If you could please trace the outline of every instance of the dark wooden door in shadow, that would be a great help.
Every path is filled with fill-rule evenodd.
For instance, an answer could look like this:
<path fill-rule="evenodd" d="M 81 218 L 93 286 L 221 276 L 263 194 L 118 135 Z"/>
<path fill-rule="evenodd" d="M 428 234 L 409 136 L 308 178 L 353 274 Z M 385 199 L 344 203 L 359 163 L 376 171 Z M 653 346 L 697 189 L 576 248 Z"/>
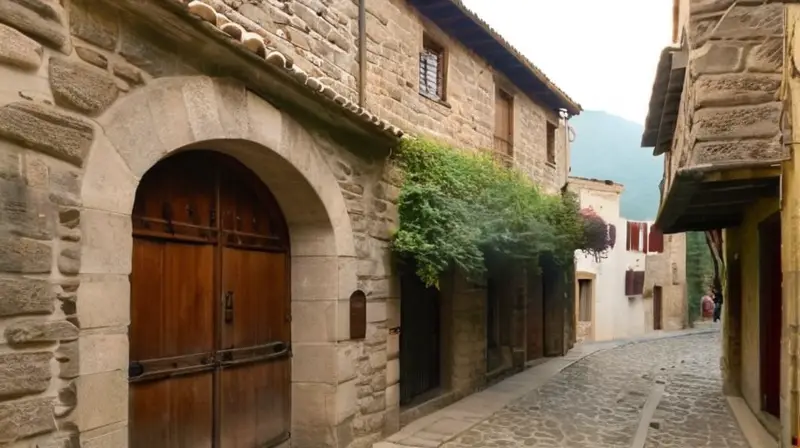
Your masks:
<path fill-rule="evenodd" d="M 130 418 L 129 445 L 134 448 L 185 447 L 251 448 L 273 446 L 289 436 L 291 398 L 288 240 L 285 222 L 273 197 L 256 176 L 232 158 L 208 151 L 193 151 L 176 155 L 157 164 L 144 176 L 138 190 L 132 218 L 134 236 L 131 287 L 130 365 Z"/>
<path fill-rule="evenodd" d="M 763 410 L 777 417 L 780 417 L 780 367 L 782 324 L 782 280 L 780 215 L 776 214 L 759 224 L 759 263 L 760 343 L 761 363 L 760 368 L 762 399 Z"/>
<path fill-rule="evenodd" d="M 400 344 L 400 404 L 404 406 L 424 401 L 436 394 L 441 384 L 441 303 L 439 291 L 436 287 L 427 287 L 414 273 L 414 269 L 409 267 L 408 272 L 401 273 L 401 321 Z"/>
<path fill-rule="evenodd" d="M 663 291 L 661 286 L 654 286 L 653 291 L 653 330 L 662 330 L 663 326 Z"/>

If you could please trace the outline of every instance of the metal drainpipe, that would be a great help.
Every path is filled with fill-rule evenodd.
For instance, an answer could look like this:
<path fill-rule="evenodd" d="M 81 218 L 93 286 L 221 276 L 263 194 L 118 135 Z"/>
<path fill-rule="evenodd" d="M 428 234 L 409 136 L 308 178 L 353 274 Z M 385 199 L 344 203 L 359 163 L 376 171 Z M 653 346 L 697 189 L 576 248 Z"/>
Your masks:
<path fill-rule="evenodd" d="M 359 0 L 358 33 L 359 68 L 358 91 L 358 98 L 359 106 L 363 108 L 365 107 L 366 99 L 366 7 L 365 9 L 366 0 Z"/>

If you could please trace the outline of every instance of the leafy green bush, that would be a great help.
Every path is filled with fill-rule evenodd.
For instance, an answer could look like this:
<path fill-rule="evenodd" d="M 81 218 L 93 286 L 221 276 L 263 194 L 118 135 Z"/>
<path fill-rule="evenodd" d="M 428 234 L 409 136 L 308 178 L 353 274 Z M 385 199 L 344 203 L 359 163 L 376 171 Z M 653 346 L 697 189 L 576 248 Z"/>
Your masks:
<path fill-rule="evenodd" d="M 502 166 L 485 153 L 468 153 L 426 139 L 404 139 L 395 159 L 403 173 L 403 182 L 398 204 L 400 223 L 393 240 L 393 250 L 400 256 L 414 261 L 417 275 L 428 285 L 438 285 L 439 276 L 450 266 L 457 266 L 473 277 L 481 276 L 486 270 L 484 256 L 488 253 L 524 260 L 537 259 L 542 253 L 550 253 L 558 263 L 564 264 L 572 262 L 575 250 L 581 248 L 585 241 L 585 227 L 573 194 L 545 195 L 529 178 L 519 171 Z"/>

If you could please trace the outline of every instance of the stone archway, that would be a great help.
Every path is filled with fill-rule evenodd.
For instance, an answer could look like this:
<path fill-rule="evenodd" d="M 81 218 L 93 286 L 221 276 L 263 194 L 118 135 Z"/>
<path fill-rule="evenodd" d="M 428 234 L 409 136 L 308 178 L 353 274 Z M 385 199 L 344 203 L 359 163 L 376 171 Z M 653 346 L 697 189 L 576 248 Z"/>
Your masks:
<path fill-rule="evenodd" d="M 294 121 L 235 81 L 202 77 L 182 77 L 157 80 L 121 101 L 97 120 L 104 132 L 99 132 L 85 164 L 81 192 L 81 284 L 78 291 L 77 314 L 84 328 L 92 332 L 79 347 L 81 371 L 78 386 L 78 427 L 96 427 L 111 424 L 125 425 L 127 418 L 127 325 L 129 321 L 130 289 L 127 277 L 131 270 L 132 231 L 130 216 L 139 180 L 148 169 L 173 152 L 198 148 L 209 149 L 233 156 L 255 173 L 269 188 L 287 220 L 291 249 L 292 347 L 292 429 L 293 439 L 311 443 L 315 438 L 326 437 L 329 431 L 319 431 L 319 426 L 334 426 L 328 407 L 319 405 L 336 401 L 336 369 L 320 369 L 318 365 L 335 366 L 337 342 L 348 327 L 341 322 L 347 314 L 339 305 L 339 298 L 347 298 L 356 287 L 356 259 L 350 222 L 339 186 L 310 134 Z M 97 406 L 99 400 L 114 403 Z"/>

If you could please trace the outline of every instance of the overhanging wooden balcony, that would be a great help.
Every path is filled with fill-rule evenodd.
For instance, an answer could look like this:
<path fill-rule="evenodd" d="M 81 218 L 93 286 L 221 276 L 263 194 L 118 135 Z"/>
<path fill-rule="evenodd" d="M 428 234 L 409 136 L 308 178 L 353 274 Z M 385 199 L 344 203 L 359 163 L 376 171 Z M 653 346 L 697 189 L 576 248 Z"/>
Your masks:
<path fill-rule="evenodd" d="M 776 101 L 778 84 L 774 85 L 774 96 L 771 91 L 775 77 L 768 74 L 730 74 L 727 78 L 701 77 L 693 79 L 686 76 L 687 67 L 691 65 L 686 49 L 670 46 L 662 50 L 641 143 L 643 147 L 652 147 L 654 156 L 664 154 L 665 162 L 660 209 L 655 223 L 666 234 L 727 228 L 739 225 L 747 208 L 761 198 L 778 197 L 780 186 L 780 164 L 787 156 L 780 137 L 780 103 Z M 759 87 L 753 94 L 747 90 L 752 83 Z"/>

